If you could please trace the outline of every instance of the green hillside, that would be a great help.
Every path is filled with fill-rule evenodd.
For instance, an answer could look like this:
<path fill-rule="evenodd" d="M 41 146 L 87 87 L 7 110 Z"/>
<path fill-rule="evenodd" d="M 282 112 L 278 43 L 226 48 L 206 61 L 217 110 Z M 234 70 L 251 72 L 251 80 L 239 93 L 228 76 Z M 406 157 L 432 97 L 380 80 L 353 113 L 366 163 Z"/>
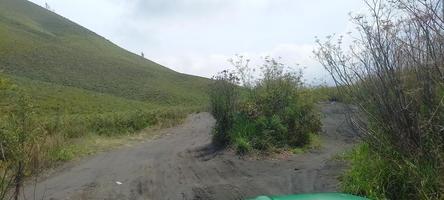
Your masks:
<path fill-rule="evenodd" d="M 117 99 L 124 100 L 128 99 L 162 105 L 200 105 L 208 100 L 205 94 L 208 79 L 178 73 L 137 55 L 131 53 L 119 47 L 102 37 L 58 15 L 25 0 L 0 0 L 0 72 L 20 78 L 12 78 L 26 85 L 30 80 L 39 81 L 33 83 L 33 87 L 41 86 L 48 89 L 47 85 L 39 84 L 44 82 L 62 86 L 66 89 L 78 88 L 86 96 L 96 93 L 117 97 L 108 99 Z M 50 95 L 58 96 L 54 93 Z"/>
<path fill-rule="evenodd" d="M 160 105 L 117 97 L 112 95 L 98 93 L 73 87 L 70 87 L 33 80 L 26 78 L 10 76 L 10 82 L 14 83 L 22 92 L 32 97 L 29 100 L 38 115 L 53 115 L 59 112 L 69 114 L 95 114 L 113 112 L 121 112 L 139 110 L 137 109 L 149 110 L 161 107 Z M 10 105 L 14 102 L 6 102 L 14 99 L 5 98 L 1 102 L 6 105 Z"/>

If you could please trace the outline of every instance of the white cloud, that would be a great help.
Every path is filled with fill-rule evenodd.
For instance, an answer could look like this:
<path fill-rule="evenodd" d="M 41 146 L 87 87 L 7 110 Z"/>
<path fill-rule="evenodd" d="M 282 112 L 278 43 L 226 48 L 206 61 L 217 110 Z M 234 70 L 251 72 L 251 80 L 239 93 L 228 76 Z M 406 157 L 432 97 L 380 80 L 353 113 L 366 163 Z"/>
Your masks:
<path fill-rule="evenodd" d="M 60 14 L 90 29 L 123 47 L 138 54 L 143 51 L 147 58 L 151 59 L 180 72 L 209 77 L 228 66 L 227 59 L 238 53 L 244 54 L 254 59 L 260 59 L 261 56 L 268 55 L 275 57 L 281 57 L 285 63 L 292 64 L 298 63 L 306 68 L 306 78 L 313 81 L 314 77 L 328 78 L 322 68 L 313 57 L 314 37 L 318 36 L 322 37 L 332 33 L 345 33 L 350 27 L 348 12 L 354 10 L 362 10 L 362 0 L 356 0 L 244 0 L 93 0 L 30 0 L 41 5 L 47 2 Z"/>
<path fill-rule="evenodd" d="M 289 44 L 279 44 L 269 51 L 255 52 L 238 52 L 235 54 L 239 54 L 251 59 L 251 66 L 257 69 L 263 62 L 263 58 L 267 56 L 275 58 L 280 58 L 280 61 L 285 64 L 294 69 L 303 69 L 304 73 L 304 78 L 310 83 L 314 82 L 316 83 L 320 83 L 324 81 L 331 82 L 328 74 L 316 60 L 312 52 L 315 47 L 310 44 L 301 45 Z M 227 59 L 233 58 L 234 54 L 230 55 L 218 54 L 210 54 L 206 55 L 196 54 L 185 54 L 177 56 L 170 56 L 160 57 L 154 60 L 163 65 L 168 66 L 177 71 L 185 73 L 194 74 L 199 73 L 201 76 L 210 77 L 223 70 L 228 69 L 233 69 Z"/>

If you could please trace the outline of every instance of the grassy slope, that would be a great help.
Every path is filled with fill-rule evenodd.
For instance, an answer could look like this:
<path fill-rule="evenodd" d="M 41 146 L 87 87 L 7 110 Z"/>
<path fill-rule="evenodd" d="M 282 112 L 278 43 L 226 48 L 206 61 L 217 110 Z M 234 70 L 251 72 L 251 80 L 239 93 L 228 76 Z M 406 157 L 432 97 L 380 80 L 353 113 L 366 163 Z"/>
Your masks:
<path fill-rule="evenodd" d="M 152 104 L 171 105 L 200 105 L 208 100 L 205 94 L 208 79 L 178 73 L 129 52 L 88 30 L 58 15 L 24 0 L 0 0 L 0 70 L 7 74 L 11 75 L 22 85 L 35 91 L 40 87 L 55 97 L 69 99 L 62 93 L 70 93 L 75 98 L 82 98 L 78 102 L 93 102 L 97 100 L 104 103 L 131 104 L 127 107 L 139 106 L 141 101 Z M 53 92 L 51 87 L 56 87 L 61 93 Z M 38 81 L 31 84 L 30 80 Z M 62 92 L 68 88 L 69 92 Z M 42 83 L 44 82 L 51 83 L 50 85 Z M 136 100 L 127 102 L 127 99 Z"/>
<path fill-rule="evenodd" d="M 78 88 L 58 85 L 21 77 L 14 77 L 10 76 L 11 82 L 15 83 L 17 87 L 32 98 L 30 100 L 32 105 L 34 105 L 35 110 L 38 114 L 47 115 L 52 115 L 60 112 L 70 114 L 94 114 L 112 112 L 117 112 L 132 111 L 140 109 L 147 110 L 162 107 L 158 105 L 150 103 L 127 99 L 106 94 L 98 93 Z"/>

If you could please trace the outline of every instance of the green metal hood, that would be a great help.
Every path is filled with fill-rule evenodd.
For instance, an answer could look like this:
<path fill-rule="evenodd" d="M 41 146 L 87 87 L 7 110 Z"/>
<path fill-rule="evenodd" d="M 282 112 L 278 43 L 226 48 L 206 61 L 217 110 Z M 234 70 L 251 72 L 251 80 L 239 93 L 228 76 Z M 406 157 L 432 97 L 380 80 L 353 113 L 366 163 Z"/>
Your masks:
<path fill-rule="evenodd" d="M 277 196 L 260 196 L 255 198 L 247 199 L 250 200 L 369 200 L 366 198 L 340 193 L 320 193 L 318 194 L 305 194 L 297 195 Z"/>

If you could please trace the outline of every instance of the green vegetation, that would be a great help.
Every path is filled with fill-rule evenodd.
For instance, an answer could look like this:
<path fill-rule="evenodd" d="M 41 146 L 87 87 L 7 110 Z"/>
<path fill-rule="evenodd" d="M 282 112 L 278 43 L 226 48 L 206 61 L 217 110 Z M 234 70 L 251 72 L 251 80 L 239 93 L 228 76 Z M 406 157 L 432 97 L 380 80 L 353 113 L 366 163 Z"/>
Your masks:
<path fill-rule="evenodd" d="M 377 199 L 444 199 L 444 133 L 444 82 L 442 26 L 444 22 L 442 18 L 442 1 L 410 1 L 398 0 L 396 1 L 369 1 L 371 16 L 356 16 L 353 20 L 357 25 L 360 36 L 349 49 L 343 49 L 342 36 L 337 43 L 331 37 L 325 42 L 318 41 L 319 47 L 316 55 L 335 80 L 342 95 L 360 108 L 360 112 L 352 120 L 360 129 L 365 137 L 364 143 L 348 156 L 353 167 L 345 174 L 342 184 L 344 191 Z M 398 13 L 394 17 L 391 13 Z"/>
<path fill-rule="evenodd" d="M 225 71 L 214 77 L 215 81 L 212 86 L 210 92 L 211 111 L 216 119 L 216 125 L 213 139 L 216 144 L 231 145 L 240 153 L 246 153 L 252 150 L 269 151 L 275 149 L 290 149 L 296 147 L 302 147 L 310 142 L 310 134 L 317 134 L 320 129 L 320 122 L 319 117 L 314 111 L 312 98 L 309 98 L 307 93 L 303 91 L 300 79 L 300 74 L 286 70 L 285 66 L 273 59 L 267 58 L 262 68 L 262 78 L 255 83 L 248 82 L 242 73 L 249 70 L 248 65 L 235 65 L 241 78 L 237 78 L 236 74 Z M 243 88 L 237 86 L 242 79 Z M 235 63 L 246 63 L 241 61 L 234 62 Z M 240 61 L 244 58 L 239 57 Z"/>
<path fill-rule="evenodd" d="M 28 99 L 34 107 L 35 112 L 40 115 L 50 115 L 54 116 L 58 114 L 72 114 L 83 115 L 103 113 L 114 112 L 123 112 L 140 109 L 148 110 L 167 106 L 160 105 L 148 102 L 143 102 L 124 98 L 106 94 L 99 93 L 73 87 L 64 86 L 30 79 L 21 77 L 11 76 L 3 76 L 16 86 L 13 86 L 32 98 Z M 12 104 L 12 99 L 5 98 L 1 100 L 0 107 Z M 9 93 L 17 93 L 17 91 Z"/>

